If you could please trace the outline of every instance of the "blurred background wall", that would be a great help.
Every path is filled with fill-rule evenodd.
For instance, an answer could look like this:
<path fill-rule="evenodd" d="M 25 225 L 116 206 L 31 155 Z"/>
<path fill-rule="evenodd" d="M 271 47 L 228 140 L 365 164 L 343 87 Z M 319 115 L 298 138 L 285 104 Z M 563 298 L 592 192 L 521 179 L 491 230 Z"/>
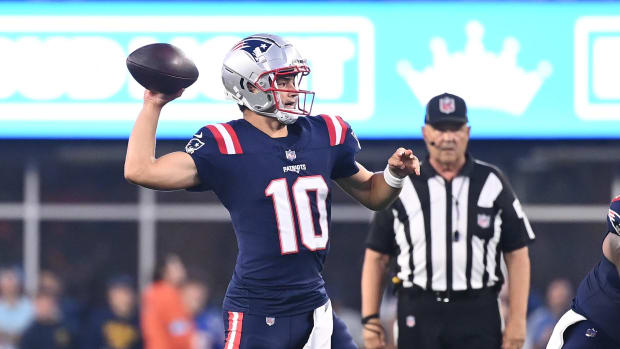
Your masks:
<path fill-rule="evenodd" d="M 4 183 L 0 198 L 0 264 L 35 265 L 33 270 L 50 269 L 65 276 L 69 293 L 86 299 L 112 275 L 128 272 L 143 284 L 149 281 L 155 256 L 176 251 L 188 264 L 203 269 L 211 280 L 214 295 L 222 297 L 233 268 L 236 256 L 236 242 L 228 214 L 212 193 L 154 192 L 127 183 L 123 177 L 125 140 L 111 141 L 84 140 L 78 141 L 13 140 L 0 142 L 0 154 L 4 160 L 0 180 Z M 604 217 L 611 194 L 620 192 L 620 148 L 614 140 L 549 141 L 525 140 L 472 140 L 469 149 L 479 159 L 496 164 L 506 173 L 522 202 L 538 238 L 531 248 L 533 290 L 544 290 L 552 278 L 566 277 L 576 285 L 601 255 L 600 245 L 605 231 Z M 326 265 L 325 276 L 331 292 L 353 308 L 359 307 L 359 283 L 364 244 L 371 212 L 351 199 L 334 185 L 331 249 Z M 359 161 L 376 171 L 383 169 L 385 159 L 398 145 L 410 146 L 423 157 L 425 152 L 422 142 L 416 139 L 396 140 L 363 140 Z M 183 149 L 185 141 L 158 142 L 158 154 Z"/>

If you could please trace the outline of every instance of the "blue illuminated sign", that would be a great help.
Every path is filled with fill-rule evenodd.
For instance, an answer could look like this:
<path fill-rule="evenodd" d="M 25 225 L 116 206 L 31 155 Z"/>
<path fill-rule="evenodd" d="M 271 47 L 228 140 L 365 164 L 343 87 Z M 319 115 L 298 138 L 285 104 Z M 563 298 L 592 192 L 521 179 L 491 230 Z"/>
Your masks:
<path fill-rule="evenodd" d="M 128 52 L 151 42 L 169 42 L 182 48 L 197 64 L 200 74 L 199 82 L 187 89 L 183 97 L 165 107 L 158 131 L 160 138 L 188 138 L 200 126 L 241 117 L 233 101 L 225 100 L 219 72 L 224 55 L 240 38 L 256 32 L 274 32 L 290 40 L 309 61 L 312 70 L 306 86 L 317 93 L 313 113 L 341 115 L 361 138 L 399 138 L 420 137 L 425 103 L 434 95 L 447 91 L 464 97 L 468 105 L 473 138 L 620 138 L 620 16 L 609 16 L 605 13 L 620 13 L 620 5 L 609 3 L 427 3 L 315 2 L 172 3 L 34 3 L 0 3 L 0 129 L 1 138 L 127 138 L 141 104 L 143 89 L 132 80 L 123 64 Z"/>

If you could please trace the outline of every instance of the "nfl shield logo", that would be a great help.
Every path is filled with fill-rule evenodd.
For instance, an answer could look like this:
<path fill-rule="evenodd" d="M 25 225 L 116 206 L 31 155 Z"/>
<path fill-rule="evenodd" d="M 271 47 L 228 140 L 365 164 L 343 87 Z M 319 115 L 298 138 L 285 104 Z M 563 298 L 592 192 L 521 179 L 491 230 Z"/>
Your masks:
<path fill-rule="evenodd" d="M 266 324 L 269 326 L 271 326 L 275 324 L 275 318 L 273 317 L 266 317 Z"/>
<path fill-rule="evenodd" d="M 414 327 L 416 323 L 415 318 L 413 315 L 408 315 L 406 318 L 406 323 L 407 327 Z"/>
<path fill-rule="evenodd" d="M 288 159 L 290 161 L 294 161 L 296 158 L 296 154 L 294 150 L 286 150 L 285 153 L 286 159 Z"/>
<path fill-rule="evenodd" d="M 444 97 L 440 99 L 439 100 L 439 109 L 442 113 L 447 114 L 453 113 L 455 110 L 455 100 L 451 97 Z"/>
<path fill-rule="evenodd" d="M 478 223 L 479 227 L 484 228 L 484 229 L 489 228 L 490 224 L 491 217 L 490 215 L 482 214 L 478 214 L 477 219 L 477 225 Z"/>

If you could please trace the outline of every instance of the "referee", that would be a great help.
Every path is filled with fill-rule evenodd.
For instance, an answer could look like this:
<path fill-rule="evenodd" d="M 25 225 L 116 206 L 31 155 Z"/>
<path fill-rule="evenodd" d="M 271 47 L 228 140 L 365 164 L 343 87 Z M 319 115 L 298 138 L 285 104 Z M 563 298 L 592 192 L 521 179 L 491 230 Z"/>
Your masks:
<path fill-rule="evenodd" d="M 521 348 L 525 337 L 526 309 L 530 279 L 530 264 L 527 246 L 535 237 L 519 202 L 505 177 L 496 167 L 475 159 L 466 151 L 470 132 L 465 101 L 460 97 L 446 93 L 432 98 L 427 105 L 425 121 L 422 131 L 429 155 L 422 165 L 420 175 L 405 178 L 400 196 L 388 209 L 377 213 L 374 217 L 368 238 L 362 274 L 362 316 L 364 342 L 367 349 L 385 348 L 385 329 L 381 326 L 379 314 L 385 270 L 392 256 L 396 262 L 396 272 L 392 280 L 398 293 L 398 347 L 422 349 L 504 349 Z M 505 327 L 498 307 L 498 292 L 504 281 L 508 282 L 510 303 L 509 314 Z M 507 280 L 504 279 L 503 260 L 507 271 Z"/>

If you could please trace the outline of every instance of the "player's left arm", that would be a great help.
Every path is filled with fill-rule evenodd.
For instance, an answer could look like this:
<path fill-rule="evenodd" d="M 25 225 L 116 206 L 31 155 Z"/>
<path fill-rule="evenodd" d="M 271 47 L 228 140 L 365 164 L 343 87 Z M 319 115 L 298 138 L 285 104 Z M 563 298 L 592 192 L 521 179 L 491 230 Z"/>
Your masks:
<path fill-rule="evenodd" d="M 402 180 L 407 176 L 413 173 L 420 174 L 420 162 L 410 149 L 398 148 L 388 160 L 388 166 L 385 171 L 389 171 L 389 173 L 378 172 L 374 173 L 368 170 L 358 163 L 359 171 L 352 176 L 336 179 L 337 184 L 345 191 L 369 209 L 376 210 L 380 210 L 385 208 L 397 198 L 402 186 Z M 389 185 L 387 181 L 391 181 Z"/>
<path fill-rule="evenodd" d="M 495 203 L 501 211 L 501 234 L 500 243 L 508 273 L 509 313 L 503 336 L 502 349 L 522 348 L 526 334 L 526 316 L 530 282 L 530 262 L 528 245 L 535 240 L 535 235 L 520 202 L 506 177 L 498 168 L 493 171 L 501 183 L 502 189 L 497 198 Z"/>
<path fill-rule="evenodd" d="M 521 348 L 524 342 L 526 333 L 526 321 L 527 305 L 530 282 L 530 262 L 528 248 L 529 247 L 525 246 L 518 249 L 504 253 L 504 257 L 508 273 L 509 309 L 509 316 L 503 336 L 503 340 L 502 349 L 513 349 Z"/>

